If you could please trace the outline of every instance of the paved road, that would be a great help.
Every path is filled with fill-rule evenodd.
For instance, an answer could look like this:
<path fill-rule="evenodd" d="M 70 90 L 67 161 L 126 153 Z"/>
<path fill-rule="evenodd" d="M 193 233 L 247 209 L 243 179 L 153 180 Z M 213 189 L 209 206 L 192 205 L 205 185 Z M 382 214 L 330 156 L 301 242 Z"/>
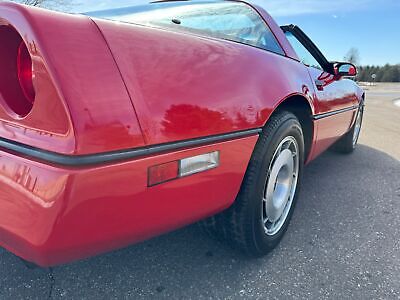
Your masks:
<path fill-rule="evenodd" d="M 400 87 L 389 85 L 368 90 L 368 105 L 360 149 L 354 154 L 349 156 L 328 153 L 323 155 L 306 169 L 303 191 L 290 227 L 280 246 L 268 256 L 262 259 L 248 259 L 202 234 L 195 225 L 130 248 L 54 269 L 54 279 L 50 278 L 46 270 L 28 270 L 11 254 L 0 249 L 0 299 L 38 298 L 45 299 L 50 293 L 53 298 L 80 298 L 103 299 L 135 297 L 182 299 L 214 298 L 305 299 L 400 299 L 400 108 L 394 106 L 392 100 L 400 97 Z"/>

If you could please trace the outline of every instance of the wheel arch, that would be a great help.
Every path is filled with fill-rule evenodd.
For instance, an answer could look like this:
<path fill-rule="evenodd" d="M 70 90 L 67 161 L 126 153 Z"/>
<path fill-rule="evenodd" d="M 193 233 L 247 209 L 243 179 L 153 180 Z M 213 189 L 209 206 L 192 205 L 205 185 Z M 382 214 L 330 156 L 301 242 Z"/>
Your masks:
<path fill-rule="evenodd" d="M 284 110 L 293 113 L 298 119 L 302 127 L 303 131 L 305 147 L 305 161 L 307 161 L 312 147 L 314 136 L 314 125 L 312 117 L 313 115 L 313 108 L 308 99 L 302 95 L 296 94 L 297 95 L 292 95 L 286 98 L 281 102 L 275 108 L 271 114 L 271 116 L 275 114 L 280 111 Z M 264 126 L 267 124 L 270 118 L 269 117 Z"/>

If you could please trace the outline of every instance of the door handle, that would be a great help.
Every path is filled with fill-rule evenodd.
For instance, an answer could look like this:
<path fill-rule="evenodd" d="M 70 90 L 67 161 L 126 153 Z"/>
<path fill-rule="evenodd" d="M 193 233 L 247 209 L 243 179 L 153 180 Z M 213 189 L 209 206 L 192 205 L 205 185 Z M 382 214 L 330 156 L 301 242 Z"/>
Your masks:
<path fill-rule="evenodd" d="M 324 89 L 325 83 L 324 81 L 318 79 L 314 81 L 316 82 L 315 83 L 318 90 L 321 91 Z"/>

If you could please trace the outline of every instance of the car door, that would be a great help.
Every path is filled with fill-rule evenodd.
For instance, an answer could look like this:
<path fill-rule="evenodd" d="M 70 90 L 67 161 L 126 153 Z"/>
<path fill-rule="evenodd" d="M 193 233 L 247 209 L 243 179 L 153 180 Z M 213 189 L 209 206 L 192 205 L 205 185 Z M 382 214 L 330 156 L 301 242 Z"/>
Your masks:
<path fill-rule="evenodd" d="M 358 103 L 358 98 L 357 87 L 353 81 L 345 78 L 334 75 L 334 64 L 329 62 L 311 40 L 297 26 L 291 25 L 282 27 L 288 40 L 294 49 L 300 60 L 306 67 L 313 83 L 314 91 L 314 97 L 316 100 L 316 109 L 314 117 L 314 127 L 317 132 L 316 144 L 314 148 L 315 152 L 311 155 L 314 157 L 325 150 L 337 140 L 341 136 L 349 130 L 353 121 Z"/>

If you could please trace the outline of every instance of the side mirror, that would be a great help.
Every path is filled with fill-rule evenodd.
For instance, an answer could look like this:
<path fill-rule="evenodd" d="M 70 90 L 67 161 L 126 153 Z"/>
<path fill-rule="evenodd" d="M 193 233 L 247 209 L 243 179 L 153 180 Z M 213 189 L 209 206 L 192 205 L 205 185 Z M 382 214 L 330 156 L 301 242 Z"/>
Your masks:
<path fill-rule="evenodd" d="M 349 63 L 336 63 L 334 66 L 334 71 L 335 75 L 339 77 L 346 76 L 356 76 L 357 74 L 357 69 L 353 64 Z"/>

